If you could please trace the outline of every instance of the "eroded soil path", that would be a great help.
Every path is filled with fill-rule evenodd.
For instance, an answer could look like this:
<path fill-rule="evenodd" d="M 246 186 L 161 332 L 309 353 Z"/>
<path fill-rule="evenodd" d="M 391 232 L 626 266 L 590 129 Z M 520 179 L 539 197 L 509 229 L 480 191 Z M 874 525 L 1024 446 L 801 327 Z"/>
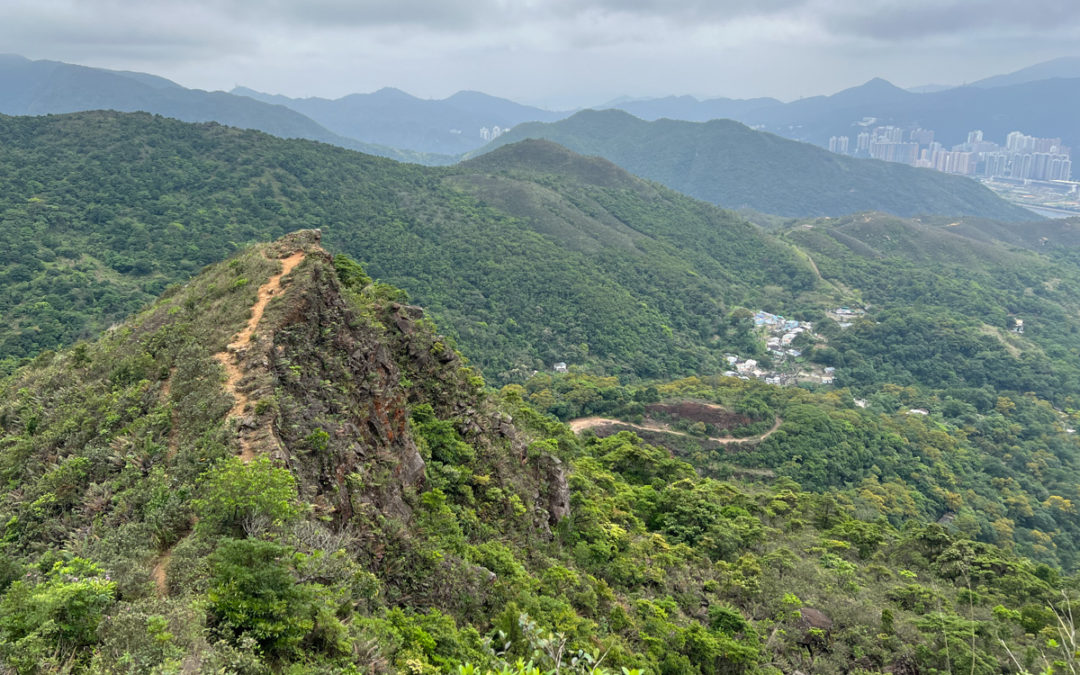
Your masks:
<path fill-rule="evenodd" d="M 618 425 L 644 431 L 664 433 L 692 438 L 700 440 L 707 440 L 721 444 L 729 444 L 755 442 L 760 442 L 773 434 L 783 422 L 782 418 L 777 417 L 772 427 L 761 435 L 741 438 L 727 437 L 701 437 L 673 429 L 665 425 L 640 425 L 615 419 L 598 417 L 586 417 L 569 421 L 568 424 L 576 434 L 586 429 L 609 425 Z"/>
<path fill-rule="evenodd" d="M 176 456 L 179 446 L 178 412 L 175 405 L 170 401 L 172 384 L 177 370 L 177 366 L 172 366 L 169 377 L 165 382 L 162 388 L 161 396 L 163 401 L 171 406 L 170 423 L 170 428 L 167 443 L 167 452 L 166 459 L 169 464 Z"/>
<path fill-rule="evenodd" d="M 251 310 L 251 316 L 245 328 L 241 330 L 223 352 L 216 353 L 214 357 L 225 369 L 227 376 L 225 388 L 234 398 L 234 404 L 227 415 L 231 417 L 240 417 L 249 403 L 248 397 L 237 388 L 244 374 L 235 359 L 248 349 L 253 335 L 271 299 L 280 291 L 282 278 L 287 275 L 305 258 L 304 251 L 298 251 L 287 257 L 281 259 L 282 271 L 272 276 L 259 288 L 257 299 Z M 249 439 L 243 434 L 239 435 L 241 450 L 240 457 L 245 463 L 251 461 L 255 455 Z"/>
<path fill-rule="evenodd" d="M 159 555 L 152 569 L 151 576 L 154 582 L 157 593 L 159 597 L 164 597 L 168 595 L 167 574 L 167 569 L 171 558 L 172 550 L 171 546 L 166 551 Z"/>
<path fill-rule="evenodd" d="M 290 273 L 305 257 L 303 251 L 299 251 L 281 260 L 282 272 L 272 276 L 259 288 L 256 301 L 251 310 L 251 316 L 245 328 L 239 332 L 223 352 L 216 353 L 214 357 L 223 367 L 227 374 L 225 390 L 235 398 L 228 416 L 241 416 L 248 405 L 248 397 L 237 388 L 244 373 L 234 360 L 250 347 L 251 339 L 271 299 L 280 291 L 282 278 Z M 168 596 L 167 573 L 174 545 L 166 549 L 155 558 L 150 575 L 159 598 Z M 168 457 L 170 461 L 174 458 L 178 449 L 178 433 L 177 416 L 174 405 L 168 442 Z M 249 439 L 242 432 L 239 436 L 241 447 L 240 457 L 245 462 L 250 462 L 255 455 Z M 173 378 L 177 370 L 174 366 L 162 388 L 161 396 L 166 402 L 170 398 Z"/>

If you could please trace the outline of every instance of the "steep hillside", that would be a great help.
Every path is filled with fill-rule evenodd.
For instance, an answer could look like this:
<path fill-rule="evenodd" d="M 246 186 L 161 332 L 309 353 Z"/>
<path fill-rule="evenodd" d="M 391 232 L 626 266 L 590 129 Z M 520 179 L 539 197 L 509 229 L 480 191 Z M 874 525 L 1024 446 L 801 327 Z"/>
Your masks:
<path fill-rule="evenodd" d="M 799 217 L 825 215 L 837 216 L 870 209 L 906 216 L 922 214 L 971 215 L 1010 220 L 1036 220 L 1032 213 L 1008 203 L 969 179 L 892 163 L 854 159 L 750 129 L 731 120 L 716 120 L 702 124 L 665 120 L 646 122 L 618 110 L 603 111 L 583 111 L 565 120 L 550 124 L 522 124 L 492 143 L 491 148 L 529 138 L 545 138 L 581 154 L 602 156 L 634 174 L 657 181 L 691 196 L 734 209 L 747 208 L 776 215 Z"/>
<path fill-rule="evenodd" d="M 483 383 L 431 329 L 421 310 L 394 302 L 351 261 L 334 260 L 318 246 L 318 232 L 301 232 L 244 253 L 207 271 L 100 340 L 55 357 L 43 357 L 1 386 L 0 471 L 13 490 L 0 498 L 6 534 L 0 547 L 0 587 L 9 592 L 0 602 L 0 656 L 21 672 L 34 666 L 87 665 L 92 652 L 99 667 L 115 668 L 132 652 L 199 671 L 223 668 L 245 672 L 287 660 L 345 662 L 356 656 L 342 613 L 374 603 L 452 608 L 492 573 L 456 554 L 432 556 L 447 521 L 446 490 L 457 496 L 480 474 L 491 481 L 492 513 L 511 508 L 515 518 L 499 527 L 504 534 L 542 540 L 568 509 L 565 477 L 558 458 L 539 448 L 526 456 L 528 442 L 482 394 Z M 78 615 L 67 609 L 54 628 L 43 626 L 35 605 L 44 592 L 69 593 L 58 602 L 84 603 Z M 461 585 L 432 584 L 434 576 L 459 579 Z M 380 635 L 380 624 L 369 624 L 359 632 Z M 258 577 L 244 569 L 257 564 Z"/>
<path fill-rule="evenodd" d="M 398 160 L 437 164 L 450 163 L 451 158 L 398 150 L 392 147 L 370 143 L 336 134 L 300 113 L 288 108 L 222 92 L 210 92 L 188 89 L 163 78 L 141 73 L 121 72 L 50 61 L 33 61 L 13 55 L 0 55 L 0 115 L 40 115 L 104 109 L 148 112 L 189 122 L 216 122 L 241 128 L 257 129 L 283 138 L 302 138 L 324 142 Z"/>
<path fill-rule="evenodd" d="M 712 675 L 809 668 L 826 673 L 858 668 L 910 672 L 950 668 L 987 675 L 999 671 L 1008 647 L 1020 654 L 1041 642 L 1024 634 L 1053 630 L 1061 573 L 905 511 L 891 484 L 865 483 L 862 503 L 839 494 L 805 492 L 792 480 L 741 486 L 703 477 L 688 464 L 627 434 L 582 438 L 521 404 L 520 387 L 496 397 L 433 329 L 420 308 L 398 303 L 394 289 L 374 283 L 356 263 L 324 252 L 309 230 L 251 249 L 208 269 L 98 340 L 42 357 L 0 383 L 0 523 L 0 664 L 15 672 L 390 672 L 601 673 L 633 670 Z M 850 423 L 848 412 L 821 409 L 826 425 L 806 411 L 784 433 L 825 443 Z M 896 507 L 886 520 L 865 507 L 876 500 Z M 1071 502 L 1059 495 L 1046 500 L 1065 509 Z"/>
<path fill-rule="evenodd" d="M 632 177 L 618 168 L 540 146 L 513 147 L 483 163 L 438 170 L 402 164 L 305 141 L 288 141 L 214 125 L 190 125 L 147 115 L 99 112 L 36 118 L 0 118 L 0 177 L 7 188 L 0 193 L 0 276 L 7 292 L 0 299 L 0 356 L 19 358 L 83 338 L 129 314 L 162 290 L 248 242 L 275 238 L 297 224 L 323 228 L 328 247 L 367 262 L 371 274 L 404 289 L 425 306 L 457 337 L 464 352 L 496 380 L 517 379 L 560 362 L 656 377 L 716 369 L 726 345 L 713 339 L 726 308 L 737 303 L 783 306 L 815 284 L 811 268 L 790 248 L 732 214 Z M 581 183 L 584 172 L 604 177 Z"/>

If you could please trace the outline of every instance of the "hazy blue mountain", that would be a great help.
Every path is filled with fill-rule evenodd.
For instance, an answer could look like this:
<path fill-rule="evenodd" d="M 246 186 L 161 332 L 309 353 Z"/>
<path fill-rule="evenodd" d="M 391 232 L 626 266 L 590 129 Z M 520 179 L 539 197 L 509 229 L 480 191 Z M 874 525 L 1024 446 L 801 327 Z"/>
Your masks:
<path fill-rule="evenodd" d="M 1 55 L 0 60 L 0 113 L 11 115 L 37 115 L 108 109 L 125 112 L 144 111 L 191 122 L 212 121 L 231 126 L 261 130 L 279 137 L 315 140 L 400 160 L 430 163 L 448 163 L 450 158 L 428 157 L 350 139 L 334 133 L 302 114 L 288 108 L 226 93 L 187 89 L 167 79 L 148 74 L 101 69 L 43 60 L 34 61 L 15 55 Z"/>
<path fill-rule="evenodd" d="M 442 100 L 420 99 L 396 88 L 384 88 L 372 93 L 349 95 L 338 99 L 312 98 L 297 99 L 264 93 L 238 86 L 231 93 L 274 104 L 282 105 L 309 117 L 335 133 L 362 141 L 425 153 L 458 154 L 479 148 L 487 142 L 481 135 L 481 128 L 507 128 L 526 121 L 553 121 L 566 117 L 568 113 L 548 111 L 474 91 L 462 91 Z"/>
<path fill-rule="evenodd" d="M 1056 78 L 1080 78 L 1080 56 L 1066 56 L 1039 63 L 1013 72 L 989 77 L 974 82 L 969 86 L 985 88 L 999 87 Z"/>
<path fill-rule="evenodd" d="M 783 105 L 781 101 L 771 98 L 737 99 L 721 98 L 700 100 L 692 96 L 685 95 L 650 99 L 626 99 L 599 106 L 599 108 L 618 108 L 644 120 L 654 120 L 664 118 L 701 122 L 721 118 L 738 118 L 769 107 Z"/>
<path fill-rule="evenodd" d="M 790 217 L 840 215 L 875 209 L 899 215 L 933 214 L 974 215 L 1009 220 L 1034 220 L 1033 214 L 1008 203 L 970 179 L 899 164 L 849 158 L 806 144 L 753 130 L 732 120 L 716 120 L 705 123 L 665 120 L 648 122 L 618 110 L 596 111 L 589 110 L 555 123 L 521 124 L 486 147 L 485 151 L 527 138 L 544 138 L 586 155 L 599 155 L 639 176 L 651 179 L 691 196 L 731 208 L 745 208 Z"/>
<path fill-rule="evenodd" d="M 796 139 L 824 145 L 832 135 L 854 136 L 864 129 L 858 123 L 866 118 L 875 118 L 873 125 L 919 126 L 936 131 L 936 139 L 947 145 L 962 143 L 970 130 L 981 129 L 987 139 L 1002 142 L 1009 132 L 1019 130 L 1031 135 L 1062 138 L 1066 145 L 1080 146 L 1080 119 L 1073 113 L 1080 105 L 1080 78 L 1043 80 L 1005 86 L 987 87 L 966 86 L 933 93 L 917 94 L 898 88 L 883 80 L 876 78 L 864 84 L 829 96 L 814 97 L 750 112 L 738 118 L 745 123 Z"/>
<path fill-rule="evenodd" d="M 907 88 L 907 91 L 918 94 L 934 93 L 954 88 L 957 85 L 951 85 L 931 83 L 932 84 L 921 85 Z"/>

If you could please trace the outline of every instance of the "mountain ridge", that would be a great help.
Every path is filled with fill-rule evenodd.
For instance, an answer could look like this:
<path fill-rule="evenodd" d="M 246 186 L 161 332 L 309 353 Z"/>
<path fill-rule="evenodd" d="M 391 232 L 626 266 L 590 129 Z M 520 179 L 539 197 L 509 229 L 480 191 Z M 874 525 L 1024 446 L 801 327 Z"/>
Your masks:
<path fill-rule="evenodd" d="M 17 115 L 59 114 L 98 109 L 112 109 L 124 112 L 143 111 L 167 116 L 189 122 L 216 122 L 241 128 L 253 128 L 285 138 L 303 138 L 406 161 L 426 160 L 432 163 L 449 163 L 449 158 L 429 157 L 344 137 L 333 133 L 309 118 L 291 109 L 221 92 L 209 92 L 186 88 L 154 75 L 117 71 L 74 65 L 56 61 L 34 61 L 9 54 L 0 63 L 0 114 Z"/>
<path fill-rule="evenodd" d="M 207 269 L 95 340 L 38 358 L 0 383 L 0 475 L 14 487 L 0 494 L 0 661 L 18 671 L 106 672 L 131 668 L 249 672 L 322 671 L 533 673 L 525 659 L 580 675 L 652 671 L 748 675 L 766 666 L 792 670 L 813 654 L 817 666 L 940 667 L 976 663 L 979 675 L 998 669 L 1007 647 L 1031 647 L 1056 617 L 1040 611 L 1067 581 L 1057 569 L 1007 551 L 1013 525 L 976 516 L 972 510 L 1027 504 L 1028 486 L 978 493 L 964 488 L 986 460 L 997 477 L 1025 475 L 968 443 L 986 433 L 1004 434 L 1017 461 L 1036 456 L 1052 474 L 1069 465 L 1067 457 L 1033 455 L 1026 433 L 1037 433 L 1061 455 L 1076 443 L 1046 419 L 1045 406 L 1024 396 L 980 401 L 986 432 L 957 429 L 954 416 L 973 414 L 961 405 L 947 417 L 928 419 L 899 410 L 858 410 L 840 397 L 719 377 L 693 378 L 637 390 L 586 378 L 563 380 L 581 392 L 597 386 L 614 397 L 573 398 L 579 404 L 638 409 L 659 396 L 711 400 L 708 409 L 773 430 L 728 456 L 646 444 L 631 433 L 580 436 L 523 402 L 545 391 L 514 386 L 495 393 L 437 333 L 420 307 L 400 303 L 400 291 L 373 281 L 357 263 L 322 250 L 320 232 L 306 229 L 248 249 Z M 904 481 L 939 476 L 949 490 L 916 498 Z M 1030 505 L 1040 528 L 1065 497 Z M 924 515 L 945 507 L 959 510 L 943 525 Z M 737 470 L 762 482 L 746 484 L 731 480 Z M 811 492 L 789 477 L 791 471 L 816 486 Z M 224 349 L 240 377 L 221 367 Z M 925 623 L 930 609 L 949 629 Z M 782 475 L 755 467 L 774 463 Z"/>
<path fill-rule="evenodd" d="M 363 141 L 415 152 L 448 155 L 456 155 L 476 149 L 487 141 L 480 134 L 481 128 L 507 128 L 524 121 L 558 119 L 566 115 L 529 106 L 479 92 L 460 91 L 444 99 L 422 99 L 396 88 L 385 87 L 371 93 L 353 93 L 334 99 L 314 97 L 300 99 L 262 93 L 246 88 L 235 88 L 231 92 L 258 100 L 287 106 L 311 118 L 336 133 Z"/>
<path fill-rule="evenodd" d="M 753 130 L 738 122 L 727 120 L 694 123 L 671 120 L 645 121 L 619 110 L 582 111 L 565 120 L 549 124 L 535 123 L 520 125 L 485 147 L 485 151 L 526 138 L 543 137 L 586 155 L 600 155 L 639 176 L 655 180 L 691 196 L 734 209 L 746 208 L 788 217 L 846 214 L 864 210 L 880 210 L 908 216 L 929 212 L 992 216 L 1032 221 L 1038 218 L 1025 210 L 1009 204 L 967 178 L 912 168 L 905 165 L 844 157 L 813 146 Z M 888 192 L 878 189 L 889 184 Z"/>

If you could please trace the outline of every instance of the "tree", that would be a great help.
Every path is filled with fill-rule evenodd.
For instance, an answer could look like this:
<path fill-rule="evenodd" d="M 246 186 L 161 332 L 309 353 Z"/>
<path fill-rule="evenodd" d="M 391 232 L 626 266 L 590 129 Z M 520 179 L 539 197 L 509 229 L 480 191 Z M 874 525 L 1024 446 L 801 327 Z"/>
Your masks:
<path fill-rule="evenodd" d="M 204 474 L 201 479 L 201 497 L 192 502 L 199 519 L 198 527 L 204 531 L 229 534 L 237 536 L 243 533 L 245 524 L 261 518 L 276 526 L 286 523 L 299 515 L 298 498 L 294 479 L 288 470 L 274 466 L 268 457 L 261 456 L 246 464 L 239 457 L 231 457 Z"/>

